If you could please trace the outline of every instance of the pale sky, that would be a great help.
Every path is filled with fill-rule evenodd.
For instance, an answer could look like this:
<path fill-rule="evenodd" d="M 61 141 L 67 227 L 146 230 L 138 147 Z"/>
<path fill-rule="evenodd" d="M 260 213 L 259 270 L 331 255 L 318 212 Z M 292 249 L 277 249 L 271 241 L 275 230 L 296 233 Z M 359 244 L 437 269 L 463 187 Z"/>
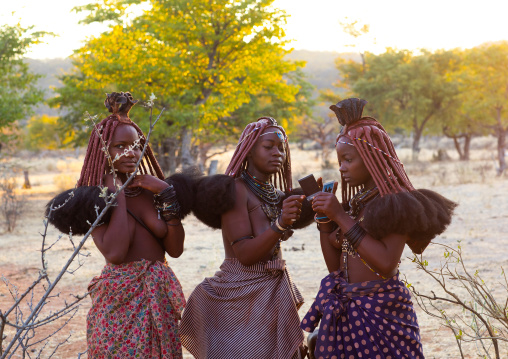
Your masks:
<path fill-rule="evenodd" d="M 413 49 L 426 48 L 430 50 L 458 48 L 468 48 L 490 41 L 508 40 L 508 0 L 486 0 L 480 1 L 458 0 L 362 0 L 275 0 L 274 6 L 283 9 L 290 15 L 286 29 L 287 38 L 294 40 L 291 45 L 296 49 L 343 52 L 356 50 L 345 46 L 353 42 L 342 32 L 339 22 L 346 18 L 370 25 L 370 33 L 361 45 L 361 49 L 378 53 L 383 52 L 386 47 L 401 49 Z M 35 45 L 27 57 L 40 58 L 66 57 L 72 54 L 73 49 L 79 48 L 88 36 L 99 34 L 106 27 L 99 25 L 77 25 L 82 16 L 70 12 L 73 7 L 91 2 L 90 0 L 0 0 L 0 24 L 20 21 L 23 26 L 35 25 L 37 30 L 52 31 L 60 36 L 46 39 L 48 44 Z"/>

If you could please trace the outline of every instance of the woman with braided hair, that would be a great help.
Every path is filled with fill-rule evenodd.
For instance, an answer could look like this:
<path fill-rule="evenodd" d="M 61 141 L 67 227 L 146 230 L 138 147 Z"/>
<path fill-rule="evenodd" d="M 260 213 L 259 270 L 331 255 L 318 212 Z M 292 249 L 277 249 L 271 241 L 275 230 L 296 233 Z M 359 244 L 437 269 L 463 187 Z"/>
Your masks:
<path fill-rule="evenodd" d="M 406 244 L 416 253 L 421 253 L 435 236 L 443 232 L 449 223 L 456 204 L 433 191 L 424 189 L 416 190 L 411 183 L 388 135 L 379 122 L 371 117 L 362 117 L 363 108 L 367 101 L 351 97 L 330 107 L 336 114 L 340 123 L 343 127 L 336 141 L 336 148 L 341 176 L 342 204 L 335 197 L 336 183 L 333 193 L 320 192 L 313 200 L 323 254 L 330 274 L 323 279 L 315 301 L 301 323 L 302 329 L 311 332 L 319 325 L 319 331 L 312 336 L 315 340 L 315 350 L 311 353 L 317 358 L 424 358 L 423 354 L 418 325 L 409 290 L 399 278 L 398 267 L 403 250 Z"/>
<path fill-rule="evenodd" d="M 292 228 L 299 228 L 306 225 L 301 215 L 304 196 L 288 193 L 292 188 L 289 147 L 284 129 L 272 118 L 263 117 L 245 127 L 225 175 L 218 175 L 205 179 L 197 185 L 196 201 L 202 201 L 213 192 L 217 192 L 212 186 L 231 189 L 231 194 L 224 190 L 221 195 L 232 199 L 229 207 L 216 211 L 221 215 L 211 221 L 209 212 L 217 207 L 223 198 L 213 198 L 195 207 L 204 208 L 207 213 L 193 212 L 197 217 L 213 227 L 222 229 L 225 259 L 216 275 L 206 279 L 190 294 L 181 322 L 181 336 L 183 345 L 198 359 L 232 358 L 239 359 L 261 358 L 266 359 L 282 359 L 299 358 L 304 335 L 299 326 L 298 308 L 302 305 L 303 299 L 290 277 L 281 254 L 280 244 L 292 235 Z"/>
<path fill-rule="evenodd" d="M 101 196 L 115 192 L 136 170 L 136 163 L 140 161 L 139 172 L 124 190 L 118 193 L 115 205 L 108 210 L 102 224 L 93 229 L 92 236 L 96 245 L 106 260 L 106 264 L 101 274 L 91 281 L 88 288 L 92 301 L 92 305 L 87 317 L 88 358 L 182 358 L 182 351 L 178 331 L 178 322 L 185 302 L 180 283 L 166 261 L 165 253 L 177 259 L 182 253 L 185 234 L 181 221 L 183 215 L 191 211 L 185 209 L 190 194 L 185 194 L 185 184 L 181 178 L 165 179 L 149 145 L 141 159 L 145 138 L 141 130 L 128 116 L 128 112 L 136 102 L 129 93 L 112 93 L 107 95 L 105 105 L 112 114 L 93 127 L 80 177 L 76 189 L 63 192 L 47 205 L 56 208 L 51 214 L 50 222 L 63 232 L 71 231 L 76 234 L 85 234 L 105 203 Z"/>

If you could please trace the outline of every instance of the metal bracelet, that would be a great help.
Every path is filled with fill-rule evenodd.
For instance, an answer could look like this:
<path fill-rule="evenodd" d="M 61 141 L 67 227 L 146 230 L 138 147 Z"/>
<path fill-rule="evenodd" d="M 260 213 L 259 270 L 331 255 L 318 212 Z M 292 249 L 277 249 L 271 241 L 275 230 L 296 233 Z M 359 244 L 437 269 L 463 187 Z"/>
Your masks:
<path fill-rule="evenodd" d="M 367 232 L 360 226 L 359 222 L 356 222 L 344 235 L 344 236 L 352 247 L 356 250 L 363 239 L 366 236 Z"/>

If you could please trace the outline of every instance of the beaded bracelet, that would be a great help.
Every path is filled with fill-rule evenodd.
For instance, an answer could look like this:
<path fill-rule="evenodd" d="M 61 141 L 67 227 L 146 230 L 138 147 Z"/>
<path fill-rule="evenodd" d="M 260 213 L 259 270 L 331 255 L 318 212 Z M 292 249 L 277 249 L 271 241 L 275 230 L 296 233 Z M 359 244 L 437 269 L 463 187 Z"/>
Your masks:
<path fill-rule="evenodd" d="M 160 206 L 166 206 L 172 203 L 176 198 L 176 193 L 173 185 L 170 185 L 157 194 L 154 195 L 154 204 Z"/>
<path fill-rule="evenodd" d="M 360 226 L 359 222 L 356 222 L 344 235 L 344 236 L 351 246 L 356 250 L 363 239 L 366 236 L 367 232 Z"/>
<path fill-rule="evenodd" d="M 323 224 L 331 222 L 331 218 L 330 220 L 329 218 L 325 216 L 326 217 L 317 217 L 317 212 L 314 217 L 315 222 L 319 224 Z M 328 219 L 328 221 L 318 221 L 321 219 Z"/>
<path fill-rule="evenodd" d="M 180 211 L 180 206 L 178 202 L 175 190 L 173 185 L 170 185 L 157 194 L 154 195 L 154 206 L 158 213 L 158 218 L 163 220 L 167 222 L 175 218 L 179 219 L 181 218 Z"/>

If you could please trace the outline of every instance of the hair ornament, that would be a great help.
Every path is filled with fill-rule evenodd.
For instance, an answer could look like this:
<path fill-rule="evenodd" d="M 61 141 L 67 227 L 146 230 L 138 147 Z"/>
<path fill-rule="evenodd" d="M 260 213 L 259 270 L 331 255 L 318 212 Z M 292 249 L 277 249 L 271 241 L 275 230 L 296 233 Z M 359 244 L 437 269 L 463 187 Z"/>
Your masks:
<path fill-rule="evenodd" d="M 251 132 L 246 135 L 245 136 L 242 140 L 238 142 L 237 147 L 241 145 L 246 139 L 256 131 L 260 129 L 261 128 L 256 126 L 256 128 L 254 128 Z"/>
<path fill-rule="evenodd" d="M 364 142 L 372 148 L 380 152 L 386 156 L 403 165 L 403 163 L 398 159 L 392 156 L 386 152 L 375 146 L 370 143 L 364 139 L 362 139 L 357 137 L 352 139 Z M 337 142 L 337 143 L 346 144 L 352 146 L 354 146 L 354 144 L 350 142 L 345 141 L 341 139 L 340 138 Z"/>
<path fill-rule="evenodd" d="M 263 135 L 273 134 L 277 134 L 277 136 L 281 141 L 286 142 L 287 142 L 287 137 L 285 137 L 283 133 L 279 131 L 269 131 L 271 132 L 266 132 L 260 135 L 260 137 L 265 136 Z"/>
<path fill-rule="evenodd" d="M 336 115 L 340 124 L 344 126 L 348 125 L 362 118 L 363 107 L 367 104 L 367 100 L 356 98 L 349 98 L 338 102 L 338 103 L 329 107 Z"/>
<path fill-rule="evenodd" d="M 119 121 L 125 123 L 130 123 L 131 121 L 128 114 L 131 109 L 139 100 L 134 100 L 132 95 L 128 92 L 113 92 L 109 94 L 106 92 L 106 98 L 104 104 L 110 113 L 118 115 Z"/>
<path fill-rule="evenodd" d="M 269 133 L 278 133 L 279 138 L 283 141 L 284 147 L 284 151 L 286 155 L 282 167 L 270 180 L 273 185 L 284 191 L 292 189 L 292 184 L 290 160 L 290 152 L 285 131 L 277 122 L 273 117 L 260 117 L 257 121 L 247 124 L 241 135 L 230 162 L 226 170 L 225 174 L 231 176 L 236 177 L 240 176 L 242 172 L 246 170 L 248 160 L 247 158 L 250 151 L 263 133 L 263 132 L 271 127 L 277 128 Z"/>
<path fill-rule="evenodd" d="M 346 144 L 354 147 L 354 144 L 353 143 L 341 140 L 338 140 L 337 143 Z"/>

